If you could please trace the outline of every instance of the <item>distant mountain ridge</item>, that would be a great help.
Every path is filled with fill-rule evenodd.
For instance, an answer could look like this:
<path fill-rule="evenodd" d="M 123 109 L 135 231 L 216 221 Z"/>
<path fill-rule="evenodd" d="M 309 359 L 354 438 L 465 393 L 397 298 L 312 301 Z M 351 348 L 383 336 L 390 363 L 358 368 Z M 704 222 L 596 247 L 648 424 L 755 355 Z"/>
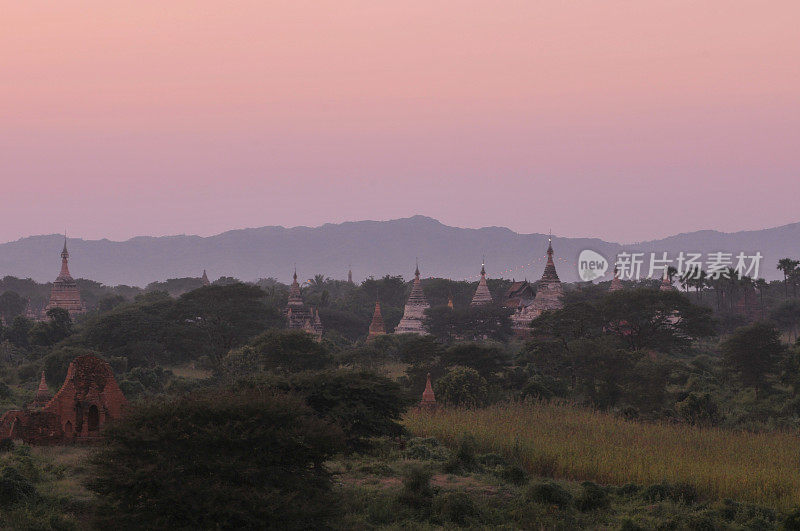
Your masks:
<path fill-rule="evenodd" d="M 169 278 L 200 277 L 205 268 L 212 280 L 221 276 L 230 276 L 245 280 L 272 277 L 289 282 L 295 263 L 301 280 L 319 274 L 344 280 L 350 267 L 357 282 L 370 276 L 397 275 L 410 279 L 418 256 L 423 276 L 476 280 L 485 255 L 487 276 L 535 280 L 542 275 L 548 236 L 542 233 L 520 234 L 503 227 L 472 229 L 450 227 L 424 215 L 387 221 L 363 221 L 290 228 L 275 226 L 234 230 L 208 237 L 191 236 L 137 237 L 124 241 L 68 239 L 72 276 L 90 279 L 109 285 L 124 284 L 138 286 Z M 800 222 L 774 228 L 730 233 L 705 230 L 625 246 L 593 238 L 553 238 L 557 270 L 561 279 L 568 282 L 578 280 L 576 261 L 581 250 L 591 249 L 612 260 L 619 251 L 668 252 L 674 259 L 678 252 L 760 252 L 764 257 L 759 275 L 769 280 L 783 278 L 775 264 L 782 257 L 800 257 Z M 44 282 L 51 281 L 58 275 L 63 236 L 47 235 L 29 237 L 0 245 L 0 277 L 10 275 Z"/>

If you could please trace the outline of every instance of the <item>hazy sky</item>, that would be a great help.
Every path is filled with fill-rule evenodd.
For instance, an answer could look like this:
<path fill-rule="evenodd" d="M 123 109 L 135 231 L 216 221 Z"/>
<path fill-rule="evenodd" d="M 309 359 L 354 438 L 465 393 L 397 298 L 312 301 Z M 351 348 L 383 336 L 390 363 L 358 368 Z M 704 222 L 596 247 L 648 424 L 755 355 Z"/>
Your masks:
<path fill-rule="evenodd" d="M 74 237 L 122 239 L 141 234 L 211 234 L 234 228 L 277 224 L 290 226 L 363 219 L 385 219 L 423 214 L 463 227 L 499 225 L 522 231 L 633 241 L 704 228 L 728 231 L 761 228 L 800 221 L 800 2 L 639 0 L 411 1 L 252 1 L 65 2 L 0 0 L 0 241 L 66 230 Z"/>

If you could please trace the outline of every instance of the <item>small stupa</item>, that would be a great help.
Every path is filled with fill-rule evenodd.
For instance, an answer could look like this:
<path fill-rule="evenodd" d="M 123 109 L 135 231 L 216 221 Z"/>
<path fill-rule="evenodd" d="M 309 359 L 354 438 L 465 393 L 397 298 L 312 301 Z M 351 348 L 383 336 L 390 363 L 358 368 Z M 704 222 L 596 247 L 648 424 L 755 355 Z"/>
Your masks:
<path fill-rule="evenodd" d="M 210 281 L 207 275 L 207 273 L 205 269 L 204 268 L 203 273 L 201 279 L 202 285 L 205 287 L 210 286 Z"/>
<path fill-rule="evenodd" d="M 426 386 L 419 404 L 420 408 L 431 410 L 435 409 L 437 405 L 431 383 L 431 376 L 429 372 L 427 376 Z"/>
<path fill-rule="evenodd" d="M 385 325 L 384 321 L 382 317 L 380 301 L 376 300 L 375 308 L 370 326 L 368 335 L 367 340 L 370 340 L 382 335 L 386 335 Z"/>
<path fill-rule="evenodd" d="M 623 289 L 623 285 L 621 280 L 619 276 L 618 268 L 615 266 L 613 274 L 613 278 L 610 284 L 608 292 L 613 292 L 618 291 Z"/>
<path fill-rule="evenodd" d="M 47 385 L 44 371 L 42 371 L 41 376 L 40 382 L 33 401 L 28 407 L 32 409 L 42 408 L 51 400 L 52 396 Z"/>

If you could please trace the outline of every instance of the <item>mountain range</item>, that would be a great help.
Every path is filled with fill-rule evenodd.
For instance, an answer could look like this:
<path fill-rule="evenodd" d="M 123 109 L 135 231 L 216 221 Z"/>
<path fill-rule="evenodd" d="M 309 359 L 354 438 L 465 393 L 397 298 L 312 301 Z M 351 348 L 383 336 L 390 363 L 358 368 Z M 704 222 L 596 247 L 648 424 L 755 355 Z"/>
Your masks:
<path fill-rule="evenodd" d="M 273 277 L 283 282 L 290 281 L 295 265 L 301 280 L 319 274 L 338 279 L 345 279 L 350 268 L 355 280 L 392 274 L 411 278 L 418 258 L 422 276 L 476 280 L 484 257 L 488 276 L 531 280 L 540 278 L 545 264 L 548 234 L 520 234 L 502 226 L 471 229 L 451 227 L 423 215 L 388 221 L 361 221 L 310 227 L 271 226 L 234 230 L 207 237 L 186 235 L 159 237 L 140 236 L 124 241 L 69 239 L 70 267 L 73 277 L 91 279 L 109 285 L 144 286 L 153 281 L 184 277 L 199 277 L 205 269 L 212 280 L 221 276 L 230 276 L 245 280 Z M 680 252 L 725 252 L 763 255 L 759 275 L 769 280 L 783 278 L 775 266 L 781 257 L 800 257 L 800 222 L 775 228 L 729 233 L 707 230 L 680 234 L 663 239 L 624 245 L 593 238 L 552 237 L 558 273 L 563 281 L 578 281 L 577 259 L 582 250 L 590 249 L 613 261 L 618 252 L 667 252 L 672 259 Z M 10 275 L 44 282 L 53 280 L 58 275 L 64 236 L 56 235 L 31 236 L 0 245 L 0 277 Z"/>

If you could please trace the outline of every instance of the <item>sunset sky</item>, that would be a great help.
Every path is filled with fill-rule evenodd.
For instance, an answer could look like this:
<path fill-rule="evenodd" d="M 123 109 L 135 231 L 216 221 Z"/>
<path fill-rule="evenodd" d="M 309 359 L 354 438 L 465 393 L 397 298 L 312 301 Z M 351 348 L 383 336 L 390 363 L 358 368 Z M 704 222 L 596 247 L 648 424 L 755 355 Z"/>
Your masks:
<path fill-rule="evenodd" d="M 800 221 L 800 1 L 465 1 L 270 1 L 66 2 L 0 0 L 0 242 L 67 229 L 71 237 L 125 239 L 137 235 L 193 234 L 208 235 L 237 227 L 313 225 L 359 219 L 387 219 L 422 214 L 462 227 L 505 226 L 520 232 L 542 232 L 628 242 L 706 228 L 728 231 L 762 228 Z"/>

